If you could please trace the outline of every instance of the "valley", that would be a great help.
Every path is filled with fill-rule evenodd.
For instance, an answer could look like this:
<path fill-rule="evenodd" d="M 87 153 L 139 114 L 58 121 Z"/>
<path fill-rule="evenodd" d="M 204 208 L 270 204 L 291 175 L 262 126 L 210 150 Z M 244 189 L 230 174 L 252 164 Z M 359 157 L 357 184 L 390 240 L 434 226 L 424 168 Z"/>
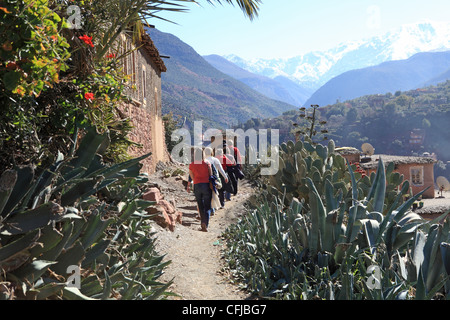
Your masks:
<path fill-rule="evenodd" d="M 161 52 L 171 56 L 167 61 L 169 72 L 163 77 L 163 113 L 172 113 L 184 118 L 184 126 L 191 129 L 193 120 L 202 120 L 209 128 L 279 129 L 282 142 L 293 138 L 293 123 L 301 123 L 299 107 L 308 108 L 312 105 L 319 105 L 320 120 L 327 121 L 328 136 L 339 145 L 359 148 L 364 142 L 370 142 L 381 152 L 402 155 L 417 155 L 427 152 L 436 154 L 441 164 L 437 169 L 438 173 L 447 174 L 445 167 L 450 158 L 446 126 L 450 121 L 450 98 L 449 94 L 450 64 L 450 41 L 448 23 L 425 22 L 407 26 L 385 35 L 351 43 L 344 43 L 325 52 L 313 52 L 289 59 L 257 60 L 247 61 L 233 55 L 223 56 L 215 55 L 201 56 L 191 47 L 175 37 L 153 29 L 148 31 L 159 47 Z M 419 145 L 410 145 L 411 133 L 415 131 L 423 132 L 423 142 Z"/>
<path fill-rule="evenodd" d="M 295 106 L 281 101 L 272 99 L 256 91 L 239 81 L 221 72 L 212 66 L 205 60 L 191 47 L 173 35 L 162 32 L 156 29 L 147 29 L 148 33 L 156 44 L 161 55 L 166 56 L 165 62 L 168 70 L 162 76 L 162 111 L 165 115 L 170 112 L 183 118 L 186 127 L 192 127 L 194 121 L 203 121 L 206 127 L 219 128 L 228 128 L 254 116 L 261 117 L 271 117 L 280 115 L 285 111 L 295 108 Z"/>

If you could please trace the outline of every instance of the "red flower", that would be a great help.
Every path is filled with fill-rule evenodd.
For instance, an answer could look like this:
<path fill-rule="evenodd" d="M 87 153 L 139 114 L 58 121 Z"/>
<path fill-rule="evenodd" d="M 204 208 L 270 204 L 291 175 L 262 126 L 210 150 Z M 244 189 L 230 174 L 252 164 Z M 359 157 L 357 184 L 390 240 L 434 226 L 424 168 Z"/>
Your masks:
<path fill-rule="evenodd" d="M 84 94 L 84 97 L 85 99 L 90 101 L 94 99 L 94 94 L 89 92 L 88 92 Z"/>
<path fill-rule="evenodd" d="M 18 66 L 16 62 L 10 62 L 6 65 L 6 69 L 9 70 L 14 70 L 18 68 Z"/>
<path fill-rule="evenodd" d="M 108 53 L 107 58 L 111 59 L 116 57 L 116 54 L 112 53 L 110 54 L 109 55 Z"/>
<path fill-rule="evenodd" d="M 79 36 L 79 39 L 85 42 L 86 44 L 92 46 L 90 47 L 94 47 L 93 43 L 92 42 L 92 37 L 90 37 L 86 35 L 82 36 Z"/>

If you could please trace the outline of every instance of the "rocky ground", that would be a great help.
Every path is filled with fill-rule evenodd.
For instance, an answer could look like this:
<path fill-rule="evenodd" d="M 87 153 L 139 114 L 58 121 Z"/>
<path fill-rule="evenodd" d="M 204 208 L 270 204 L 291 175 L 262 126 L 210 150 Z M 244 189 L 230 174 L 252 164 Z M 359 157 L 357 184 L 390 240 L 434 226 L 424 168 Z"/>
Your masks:
<path fill-rule="evenodd" d="M 244 292 L 231 282 L 227 274 L 223 272 L 225 265 L 220 253 L 225 244 L 221 236 L 228 226 L 235 222 L 245 212 L 244 203 L 251 194 L 253 188 L 245 181 L 241 181 L 239 193 L 225 204 L 225 208 L 219 210 L 211 217 L 208 232 L 199 231 L 200 226 L 195 199 L 193 193 L 187 193 L 185 187 L 187 179 L 187 167 L 170 165 L 172 166 L 160 166 L 158 171 L 150 177 L 150 182 L 161 192 L 161 196 L 173 206 L 176 212 L 169 219 L 177 220 L 171 229 L 170 223 L 161 218 L 154 228 L 157 240 L 157 252 L 166 255 L 166 260 L 172 260 L 171 264 L 167 267 L 165 273 L 160 280 L 167 282 L 173 279 L 173 284 L 168 290 L 178 295 L 171 299 L 196 300 L 242 300 L 250 297 Z"/>

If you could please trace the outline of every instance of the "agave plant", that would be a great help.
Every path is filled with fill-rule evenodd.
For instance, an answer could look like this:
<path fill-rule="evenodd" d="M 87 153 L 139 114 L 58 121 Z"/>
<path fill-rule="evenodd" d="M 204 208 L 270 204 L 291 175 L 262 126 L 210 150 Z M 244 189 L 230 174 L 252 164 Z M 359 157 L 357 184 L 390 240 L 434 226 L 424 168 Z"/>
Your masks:
<path fill-rule="evenodd" d="M 432 221 L 426 221 L 410 210 L 411 205 L 423 192 L 403 203 L 402 196 L 409 188 L 409 183 L 403 183 L 401 191 L 388 207 L 387 200 L 386 169 L 381 159 L 377 171 L 374 175 L 366 196 L 361 197 L 358 186 L 362 182 L 356 180 L 353 170 L 347 162 L 351 184 L 349 191 L 351 195 L 349 207 L 344 199 L 342 190 L 334 187 L 329 175 L 323 180 L 304 177 L 308 192 L 307 200 L 293 197 L 287 208 L 284 199 L 273 199 L 270 205 L 267 200 L 226 231 L 229 247 L 225 255 L 234 274 L 252 291 L 262 297 L 293 299 L 431 299 L 439 293 L 448 295 L 448 273 L 449 267 L 448 249 L 450 220 L 443 225 L 438 224 L 446 215 Z M 379 285 L 375 288 L 367 284 L 374 266 L 379 272 Z"/>
<path fill-rule="evenodd" d="M 35 177 L 35 171 L 31 166 L 5 171 L 0 178 L 0 283 L 2 287 L 0 298 L 7 299 L 106 299 L 114 298 L 131 299 L 160 298 L 169 284 L 163 284 L 156 281 L 167 264 L 154 250 L 154 240 L 149 232 L 149 216 L 145 209 L 154 204 L 141 199 L 141 189 L 147 178 L 140 174 L 140 161 L 149 155 L 107 167 L 100 158 L 108 143 L 108 134 L 99 134 L 93 128 L 88 131 L 76 150 L 66 159 L 59 153 L 54 165 Z M 81 288 L 72 287 L 68 281 L 71 275 L 68 270 L 75 265 L 82 271 Z"/>

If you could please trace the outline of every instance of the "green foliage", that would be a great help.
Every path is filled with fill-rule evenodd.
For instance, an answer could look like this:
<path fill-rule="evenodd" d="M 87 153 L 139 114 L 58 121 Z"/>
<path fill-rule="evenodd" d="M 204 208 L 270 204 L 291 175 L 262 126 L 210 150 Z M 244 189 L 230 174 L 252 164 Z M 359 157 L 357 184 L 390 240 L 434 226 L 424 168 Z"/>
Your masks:
<path fill-rule="evenodd" d="M 11 72 L 21 73 L 21 77 L 0 82 L 0 109 L 0 141 L 1 145 L 0 158 L 2 167 L 11 168 L 15 165 L 39 164 L 46 165 L 45 160 L 58 151 L 65 153 L 69 152 L 72 136 L 76 127 L 84 127 L 95 126 L 99 132 L 110 132 L 111 143 L 105 157 L 108 161 L 123 161 L 129 158 L 127 154 L 128 147 L 133 144 L 127 137 L 131 127 L 129 119 L 120 117 L 120 112 L 117 108 L 120 104 L 128 101 L 125 91 L 127 78 L 123 73 L 121 60 L 106 56 L 96 57 L 95 50 L 79 38 L 86 35 L 86 30 L 69 30 L 64 19 L 68 3 L 57 3 L 53 1 L 8 1 L 0 12 L 3 17 L 1 25 L 1 42 L 4 46 L 0 68 L 0 78 L 8 77 Z M 103 37 L 103 26 L 108 24 L 106 19 L 113 19 L 114 15 L 103 16 L 103 9 L 99 7 L 97 2 L 82 2 L 85 26 L 99 25 L 96 30 L 89 29 L 94 45 Z M 117 45 L 101 47 L 108 50 L 118 50 Z"/>
<path fill-rule="evenodd" d="M 306 177 L 309 190 L 309 201 L 293 199 L 288 206 L 276 198 L 271 202 L 265 201 L 225 232 L 228 246 L 225 257 L 232 272 L 251 292 L 263 298 L 287 299 L 368 300 L 417 299 L 415 300 L 449 298 L 448 250 L 450 219 L 441 225 L 436 222 L 446 217 L 448 213 L 431 222 L 424 221 L 421 217 L 410 211 L 410 207 L 420 194 L 400 205 L 401 193 L 384 217 L 380 212 L 385 205 L 386 175 L 384 165 L 381 161 L 367 196 L 360 200 L 357 199 L 358 185 L 352 170 L 347 171 L 351 178 L 352 203 L 349 209 L 342 199 L 342 194 L 335 194 L 330 180 L 326 180 L 325 191 L 321 190 L 313 179 Z M 371 271 L 374 266 L 380 270 L 379 287 L 371 286 L 372 275 Z M 405 184 L 403 193 L 408 190 Z"/>
<path fill-rule="evenodd" d="M 44 145 L 53 143 L 46 134 L 41 135 L 41 131 L 47 124 L 50 129 L 54 123 L 47 123 L 50 112 L 48 105 L 39 106 L 36 101 L 42 94 L 58 85 L 60 81 L 59 74 L 67 69 L 67 62 L 70 56 L 68 49 L 69 45 L 67 41 L 60 32 L 65 23 L 58 15 L 50 9 L 48 1 L 30 1 L 6 1 L 2 2 L 0 13 L 0 42 L 2 46 L 0 64 L 0 163 L 3 168 L 11 167 L 11 163 L 39 163 L 44 158 L 43 153 Z M 58 129 L 64 124 L 65 119 L 58 119 Z M 54 132 L 55 140 L 60 140 L 57 128 Z"/>
<path fill-rule="evenodd" d="M 327 146 L 313 143 L 309 137 L 305 137 L 305 141 L 289 142 L 280 144 L 279 159 L 279 169 L 277 173 L 269 177 L 263 187 L 263 197 L 276 197 L 284 200 L 285 205 L 289 205 L 294 198 L 303 199 L 308 203 L 311 189 L 307 182 L 308 178 L 312 180 L 321 194 L 326 192 L 339 193 L 342 201 L 349 207 L 353 199 L 360 200 L 369 194 L 371 185 L 374 181 L 375 174 L 368 176 L 362 171 L 357 169 L 358 163 L 350 164 L 351 174 L 347 169 L 345 158 L 334 152 L 335 148 L 334 140 L 330 140 Z M 394 172 L 394 164 L 389 164 L 386 173 L 388 184 L 385 190 L 386 204 L 379 212 L 385 214 L 400 193 L 400 187 L 409 188 L 409 183 L 403 180 L 403 175 Z M 352 190 L 351 185 L 352 173 L 358 182 L 357 188 Z M 372 202 L 368 206 L 371 208 Z"/>
<path fill-rule="evenodd" d="M 0 42 L 2 46 L 0 64 L 0 99 L 4 99 L 13 94 L 20 97 L 29 96 L 38 97 L 44 89 L 51 87 L 59 81 L 59 72 L 66 69 L 66 61 L 70 55 L 67 49 L 69 45 L 60 32 L 64 23 L 60 17 L 48 7 L 48 1 L 44 0 L 34 1 L 27 0 L 21 1 L 8 1 L 2 2 L 0 13 Z"/>
<path fill-rule="evenodd" d="M 0 297 L 6 299 L 157 299 L 164 296 L 167 285 L 156 281 L 169 262 L 163 262 L 163 258 L 156 253 L 149 223 L 150 217 L 145 210 L 154 203 L 141 200 L 143 182 L 147 181 L 146 177 L 141 175 L 139 161 L 149 155 L 114 165 L 104 165 L 101 156 L 109 142 L 108 134 L 99 135 L 94 128 L 88 132 L 74 153 L 65 160 L 61 152 L 52 166 L 37 175 L 31 166 L 5 171 L 0 178 L 0 213 L 1 217 L 0 232 L 0 266 L 1 270 L 0 283 L 4 289 Z M 81 290 L 68 286 L 68 267 L 73 265 L 80 267 L 82 271 Z"/>
<path fill-rule="evenodd" d="M 323 126 L 328 122 L 323 120 L 319 121 L 320 114 L 318 105 L 312 105 L 310 109 L 307 110 L 305 107 L 300 108 L 301 112 L 299 116 L 300 120 L 304 120 L 303 125 L 299 127 L 299 124 L 295 123 L 293 124 L 294 128 L 293 131 L 296 137 L 296 141 L 301 140 L 301 137 L 307 136 L 315 145 L 320 137 L 321 141 L 328 140 L 327 134 L 329 132 Z"/>
<path fill-rule="evenodd" d="M 440 160 L 445 162 L 450 160 L 450 156 L 448 140 L 444 138 L 446 134 L 446 126 L 450 113 L 450 80 L 437 85 L 410 91 L 398 92 L 394 95 L 390 93 L 382 95 L 369 95 L 347 101 L 319 108 L 321 119 L 327 121 L 328 136 L 335 141 L 336 145 L 359 148 L 365 142 L 370 142 L 379 154 L 412 155 L 425 151 L 438 154 Z M 279 117 L 260 120 L 259 126 L 254 125 L 254 129 L 266 128 L 279 129 L 281 142 L 286 142 L 294 138 L 292 131 L 292 124 L 297 122 L 298 117 L 303 114 L 303 110 L 295 112 L 286 112 Z M 425 138 L 422 150 L 409 144 L 410 134 L 413 129 L 424 129 Z M 398 140 L 396 144 L 388 143 L 394 140 Z"/>

